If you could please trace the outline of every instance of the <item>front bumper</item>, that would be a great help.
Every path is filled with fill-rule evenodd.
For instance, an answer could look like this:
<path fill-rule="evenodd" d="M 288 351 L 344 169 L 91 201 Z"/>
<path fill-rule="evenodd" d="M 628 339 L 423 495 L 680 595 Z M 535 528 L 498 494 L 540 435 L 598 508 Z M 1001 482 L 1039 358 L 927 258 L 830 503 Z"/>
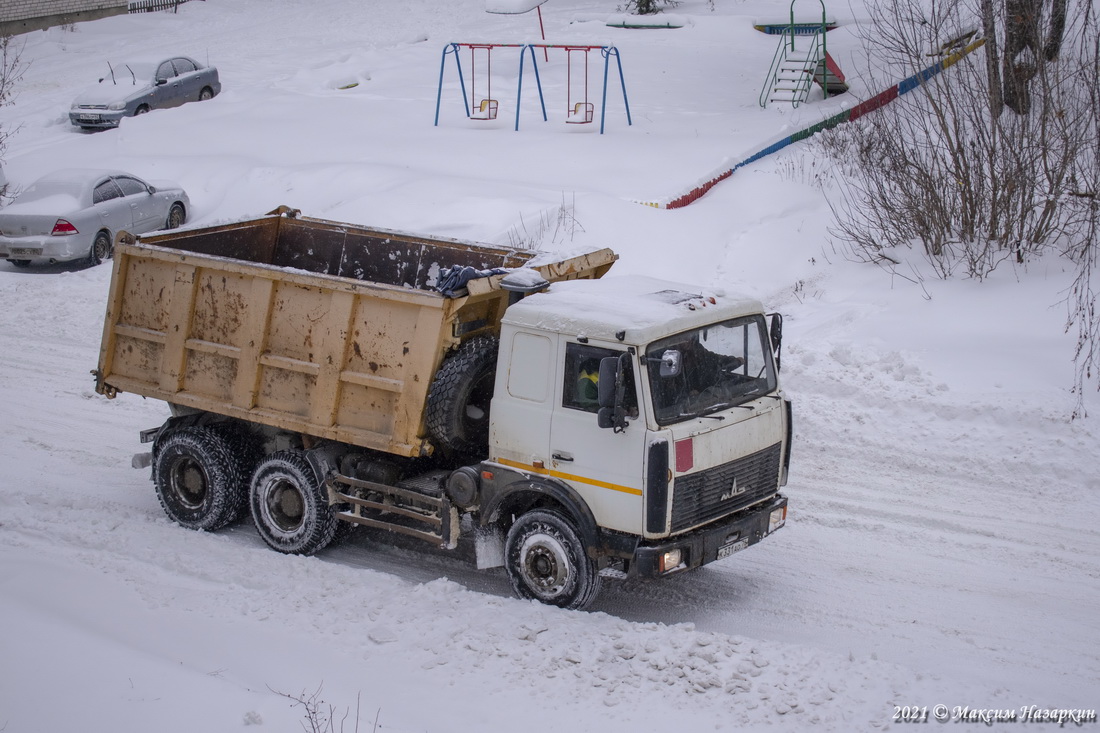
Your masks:
<path fill-rule="evenodd" d="M 710 563 L 755 544 L 782 526 L 782 521 L 772 528 L 772 514 L 780 512 L 785 522 L 787 498 L 778 494 L 770 500 L 685 534 L 654 544 L 641 544 L 635 549 L 629 577 L 649 578 L 662 577 Z M 662 567 L 662 558 L 678 550 L 681 555 L 680 563 L 667 569 Z"/>
<path fill-rule="evenodd" d="M 61 262 L 77 259 L 85 255 L 90 246 L 83 236 L 76 235 L 64 236 L 44 235 L 46 236 L 16 237 L 0 237 L 0 261 L 19 260 L 37 263 Z"/>
<path fill-rule="evenodd" d="M 125 110 L 83 109 L 70 109 L 69 117 L 73 125 L 85 128 L 113 128 L 118 126 L 121 120 L 126 114 Z"/>

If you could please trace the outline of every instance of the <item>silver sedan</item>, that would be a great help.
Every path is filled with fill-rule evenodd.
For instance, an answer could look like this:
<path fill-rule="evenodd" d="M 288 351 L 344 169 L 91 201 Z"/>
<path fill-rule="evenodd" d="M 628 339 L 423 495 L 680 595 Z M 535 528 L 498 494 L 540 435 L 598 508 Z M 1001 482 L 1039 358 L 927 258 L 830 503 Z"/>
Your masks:
<path fill-rule="evenodd" d="M 117 128 L 122 117 L 139 115 L 154 109 L 177 106 L 187 102 L 208 100 L 222 90 L 216 67 L 203 65 L 188 56 L 173 56 L 166 58 L 109 63 L 99 84 L 78 96 L 72 105 L 69 114 L 71 123 L 84 129 Z"/>
<path fill-rule="evenodd" d="M 185 223 L 190 204 L 188 196 L 178 184 L 168 181 L 147 182 L 133 175 L 119 171 L 71 169 L 49 174 L 22 191 L 10 205 L 0 210 L 0 259 L 19 267 L 77 260 L 94 266 L 110 256 L 115 235 L 122 230 L 137 234 L 165 228 L 176 228 Z"/>

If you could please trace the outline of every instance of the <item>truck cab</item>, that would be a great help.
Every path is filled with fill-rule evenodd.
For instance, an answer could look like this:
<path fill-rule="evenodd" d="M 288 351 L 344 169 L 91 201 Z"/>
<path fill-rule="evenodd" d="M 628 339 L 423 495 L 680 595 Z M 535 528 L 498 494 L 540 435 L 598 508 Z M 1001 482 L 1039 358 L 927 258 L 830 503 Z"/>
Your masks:
<path fill-rule="evenodd" d="M 525 538 L 527 550 L 513 546 L 512 529 L 496 564 L 506 564 L 519 594 L 572 606 L 572 599 L 546 597 L 585 591 L 567 582 L 570 576 L 658 577 L 712 562 L 759 541 L 785 523 L 787 502 L 778 489 L 785 484 L 790 452 L 791 407 L 779 388 L 776 353 L 779 328 L 770 328 L 760 303 L 652 279 L 631 277 L 559 282 L 510 306 L 502 319 L 489 437 L 489 457 L 481 464 L 481 517 L 486 524 L 521 520 L 531 510 L 557 514 L 571 526 L 583 546 L 582 568 L 571 570 L 568 544 L 547 530 Z M 508 557 L 518 552 L 534 559 Z"/>

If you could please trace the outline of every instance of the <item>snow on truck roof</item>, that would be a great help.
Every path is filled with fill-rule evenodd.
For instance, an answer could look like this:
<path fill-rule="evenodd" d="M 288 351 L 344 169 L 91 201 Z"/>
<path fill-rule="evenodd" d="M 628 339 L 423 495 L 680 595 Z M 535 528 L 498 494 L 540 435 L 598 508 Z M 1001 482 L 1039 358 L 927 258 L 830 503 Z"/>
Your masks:
<path fill-rule="evenodd" d="M 688 285 L 640 276 L 603 277 L 598 280 L 573 280 L 554 283 L 544 291 L 529 296 L 507 308 L 502 322 L 514 325 L 577 335 L 600 340 L 618 342 L 617 332 L 625 332 L 624 344 L 643 345 L 663 337 L 705 324 L 763 312 L 760 301 L 714 290 L 704 290 Z"/>

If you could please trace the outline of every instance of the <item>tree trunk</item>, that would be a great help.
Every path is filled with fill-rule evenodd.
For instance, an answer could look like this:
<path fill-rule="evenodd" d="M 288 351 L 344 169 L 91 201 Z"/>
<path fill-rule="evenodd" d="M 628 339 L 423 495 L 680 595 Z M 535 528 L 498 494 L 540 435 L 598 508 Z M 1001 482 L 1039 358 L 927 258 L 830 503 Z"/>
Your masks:
<path fill-rule="evenodd" d="M 999 67 L 999 49 L 993 4 L 993 0 L 981 0 L 981 7 L 983 34 L 985 38 L 986 68 L 989 90 L 989 100 L 991 112 L 994 119 L 998 118 L 1003 112 L 1004 102 L 1002 94 L 1002 84 Z"/>

